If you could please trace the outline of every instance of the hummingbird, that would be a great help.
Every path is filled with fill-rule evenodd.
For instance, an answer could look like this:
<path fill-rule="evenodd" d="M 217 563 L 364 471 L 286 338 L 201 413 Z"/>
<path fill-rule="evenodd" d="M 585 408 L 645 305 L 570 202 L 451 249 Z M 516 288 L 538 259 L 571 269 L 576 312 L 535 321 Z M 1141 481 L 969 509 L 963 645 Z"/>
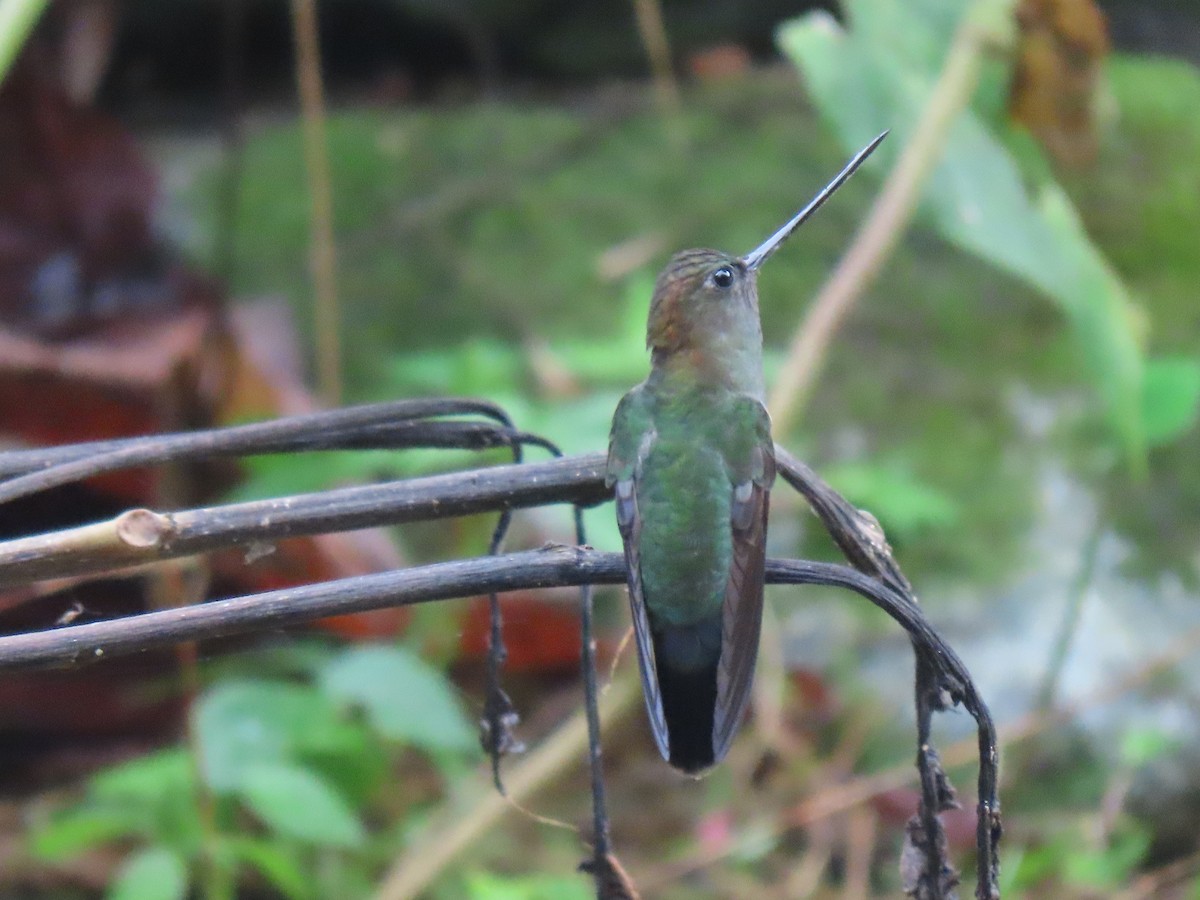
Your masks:
<path fill-rule="evenodd" d="M 813 200 L 757 248 L 742 257 L 704 248 L 677 253 L 656 280 L 648 318 L 647 345 L 651 352 L 650 376 L 624 396 L 613 415 L 605 479 L 614 492 L 618 525 L 623 540 L 629 593 L 644 699 L 658 750 L 673 767 L 696 776 L 722 760 L 728 751 L 749 697 L 760 638 L 769 496 L 776 470 L 770 418 L 765 406 L 757 272 L 786 239 L 846 181 L 886 136 L 885 131 L 855 156 Z"/>

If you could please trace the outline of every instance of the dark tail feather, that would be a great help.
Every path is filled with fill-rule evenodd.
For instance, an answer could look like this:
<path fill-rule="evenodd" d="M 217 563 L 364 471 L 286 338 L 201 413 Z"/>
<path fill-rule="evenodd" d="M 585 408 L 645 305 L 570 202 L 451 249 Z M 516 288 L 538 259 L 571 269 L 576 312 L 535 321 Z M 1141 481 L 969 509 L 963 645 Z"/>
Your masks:
<path fill-rule="evenodd" d="M 717 667 L 719 659 L 719 630 L 718 646 L 711 665 L 688 666 L 684 669 L 673 663 L 669 645 L 678 633 L 668 636 L 658 632 L 654 636 L 657 676 L 668 737 L 670 764 L 688 774 L 698 774 L 714 765 L 714 715 L 717 698 Z"/>

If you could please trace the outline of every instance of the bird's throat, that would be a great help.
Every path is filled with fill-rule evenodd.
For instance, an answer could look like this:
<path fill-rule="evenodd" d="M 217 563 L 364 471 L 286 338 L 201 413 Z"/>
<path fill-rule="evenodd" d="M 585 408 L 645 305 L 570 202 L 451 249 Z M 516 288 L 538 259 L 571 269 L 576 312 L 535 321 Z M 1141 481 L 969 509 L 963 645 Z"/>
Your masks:
<path fill-rule="evenodd" d="M 652 356 L 651 372 L 647 382 L 655 391 L 674 392 L 696 390 L 720 390 L 749 395 L 761 399 L 764 395 L 761 347 L 733 346 L 712 347 L 691 345 L 668 350 L 655 349 Z"/>

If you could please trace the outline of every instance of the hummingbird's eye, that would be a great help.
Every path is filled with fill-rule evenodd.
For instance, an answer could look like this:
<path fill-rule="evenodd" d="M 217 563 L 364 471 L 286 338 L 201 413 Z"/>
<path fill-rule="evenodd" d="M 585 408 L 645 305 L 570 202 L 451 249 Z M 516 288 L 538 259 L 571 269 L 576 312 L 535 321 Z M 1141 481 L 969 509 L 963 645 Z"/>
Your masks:
<path fill-rule="evenodd" d="M 733 282 L 734 278 L 734 274 L 731 268 L 727 266 L 722 266 L 714 271 L 711 276 L 712 281 L 718 288 L 728 288 Z"/>

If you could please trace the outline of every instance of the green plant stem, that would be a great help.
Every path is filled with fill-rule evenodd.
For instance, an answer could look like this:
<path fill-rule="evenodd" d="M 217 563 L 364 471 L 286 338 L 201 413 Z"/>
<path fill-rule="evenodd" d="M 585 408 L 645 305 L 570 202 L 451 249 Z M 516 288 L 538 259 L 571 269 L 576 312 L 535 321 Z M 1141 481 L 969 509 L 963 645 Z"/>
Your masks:
<path fill-rule="evenodd" d="M 801 414 L 836 331 L 859 296 L 875 279 L 911 220 L 928 179 L 941 158 L 949 131 L 976 91 L 984 55 L 993 42 L 993 30 L 981 24 L 985 15 L 991 18 L 1012 8 L 1014 0 L 977 0 L 964 13 L 947 54 L 945 63 L 909 140 L 852 243 L 813 302 L 794 335 L 768 401 L 777 435 L 785 435 Z"/>
<path fill-rule="evenodd" d="M 1071 583 L 1062 621 L 1051 652 L 1046 672 L 1037 694 L 1036 709 L 1043 710 L 1051 708 L 1055 701 L 1061 676 L 1080 622 L 1089 587 L 1093 582 L 1100 541 L 1104 533 L 1104 526 L 1098 515 L 1093 523 L 1082 550 L 1079 568 Z"/>
<path fill-rule="evenodd" d="M 47 6 L 49 0 L 0 0 L 0 83 L 5 78 L 30 33 Z"/>
<path fill-rule="evenodd" d="M 202 764 L 202 749 L 194 711 L 202 689 L 198 642 L 191 641 L 177 645 L 175 649 L 181 684 L 189 705 L 185 737 L 194 778 L 196 807 L 201 834 L 198 881 L 200 894 L 206 900 L 236 900 L 236 874 L 223 850 L 216 795 L 206 782 Z M 194 605 L 203 601 L 209 587 L 210 573 L 202 563 L 160 571 L 152 581 L 156 596 L 155 608 L 171 608 L 170 597 L 182 598 L 181 606 Z"/>
<path fill-rule="evenodd" d="M 325 111 L 316 7 L 316 0 L 291 0 L 296 54 L 296 74 L 302 110 L 305 154 L 311 200 L 311 257 L 315 294 L 315 323 L 318 388 L 322 399 L 330 406 L 339 405 L 342 393 L 340 326 L 340 313 L 337 292 L 336 255 L 332 219 L 332 188 L 327 146 L 325 140 Z"/>
<path fill-rule="evenodd" d="M 677 116 L 681 108 L 680 95 L 672 64 L 667 34 L 659 0 L 633 0 L 638 31 L 651 65 L 657 98 L 662 111 L 672 117 Z"/>

